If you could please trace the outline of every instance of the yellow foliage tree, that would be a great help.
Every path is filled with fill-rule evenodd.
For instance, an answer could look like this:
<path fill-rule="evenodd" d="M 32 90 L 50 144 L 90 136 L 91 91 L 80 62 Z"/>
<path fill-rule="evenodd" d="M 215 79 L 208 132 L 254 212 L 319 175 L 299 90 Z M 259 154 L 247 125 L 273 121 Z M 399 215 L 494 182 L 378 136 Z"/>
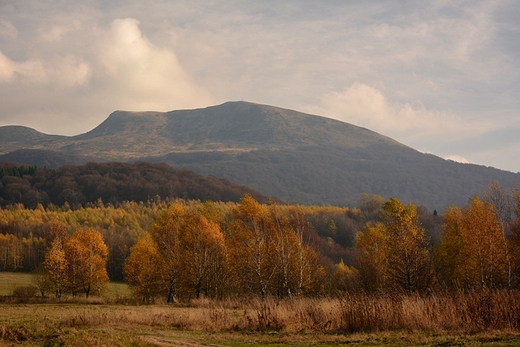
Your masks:
<path fill-rule="evenodd" d="M 55 238 L 46 254 L 43 267 L 44 267 L 45 275 L 48 279 L 50 284 L 50 288 L 54 293 L 57 298 L 61 298 L 67 282 L 67 275 L 66 273 L 68 265 L 63 248 L 62 241 L 60 238 Z"/>
<path fill-rule="evenodd" d="M 511 248 L 507 239 L 508 247 L 504 247 L 503 231 L 497 220 L 493 206 L 474 196 L 463 210 L 456 207 L 451 207 L 445 211 L 443 226 L 444 233 L 443 238 L 436 251 L 436 261 L 443 279 L 449 286 L 471 289 L 480 288 L 501 288 L 509 286 L 509 264 L 507 254 Z"/>
<path fill-rule="evenodd" d="M 332 276 L 332 280 L 333 288 L 341 292 L 354 290 L 357 286 L 357 280 L 359 276 L 357 269 L 351 268 L 345 264 L 342 258 L 339 263 L 335 265 L 335 270 Z"/>
<path fill-rule="evenodd" d="M 381 223 L 372 224 L 367 222 L 363 231 L 357 233 L 355 243 L 356 252 L 355 267 L 359 272 L 359 278 L 360 284 L 365 291 L 370 292 L 379 291 L 383 289 L 386 284 L 388 263 L 387 256 L 387 236 L 385 226 Z"/>
<path fill-rule="evenodd" d="M 282 213 L 280 208 L 274 204 L 267 206 L 261 205 L 247 194 L 241 201 L 233 213 L 233 219 L 229 225 L 228 242 L 228 248 L 230 271 L 233 277 L 233 286 L 243 294 L 252 294 L 264 297 L 268 295 L 287 296 L 297 295 L 307 292 L 318 292 L 323 289 L 324 270 L 320 263 L 317 255 L 309 245 L 305 245 L 303 241 L 305 230 L 308 226 L 303 217 L 298 211 L 294 211 L 288 216 Z"/>
<path fill-rule="evenodd" d="M 178 293 L 178 282 L 179 278 L 178 259 L 178 242 L 180 230 L 184 221 L 185 213 L 185 206 L 181 202 L 177 201 L 167 209 L 160 212 L 157 217 L 150 230 L 151 237 L 157 246 L 158 250 L 161 255 L 165 265 L 163 273 L 164 283 L 166 290 L 167 302 L 173 302 Z"/>
<path fill-rule="evenodd" d="M 367 290 L 374 290 L 385 288 L 401 291 L 408 293 L 419 291 L 424 291 L 430 288 L 434 277 L 431 254 L 429 249 L 424 230 L 419 223 L 415 205 L 409 204 L 405 206 L 397 198 L 392 198 L 383 204 L 383 209 L 381 213 L 382 223 L 372 224 L 366 224 L 364 232 L 358 234 L 356 243 L 357 255 L 357 265 L 362 283 Z"/>
<path fill-rule="evenodd" d="M 152 302 L 157 295 L 162 295 L 166 289 L 164 282 L 166 281 L 163 276 L 166 265 L 163 258 L 156 245 L 149 233 L 145 233 L 140 237 L 132 248 L 130 254 L 125 263 L 124 268 L 125 280 L 132 288 L 135 295 L 141 297 L 142 301 L 146 303 Z"/>
<path fill-rule="evenodd" d="M 421 227 L 418 219 L 415 205 L 411 204 L 404 206 L 397 198 L 392 198 L 383 205 L 383 211 L 382 216 L 386 229 L 388 249 L 387 257 L 388 261 L 388 284 L 401 289 L 408 293 L 427 290 L 432 284 L 434 276 L 432 264 L 432 257 L 425 234 L 425 230 Z"/>
<path fill-rule="evenodd" d="M 229 227 L 229 251 L 231 271 L 233 273 L 234 285 L 242 293 L 249 293 L 259 295 L 263 297 L 267 296 L 271 292 L 272 283 L 277 269 L 274 260 L 275 256 L 273 248 L 273 243 L 272 236 L 268 227 L 269 219 L 267 215 L 267 209 L 254 200 L 251 196 L 246 195 L 241 201 L 233 213 L 233 219 Z"/>
<path fill-rule="evenodd" d="M 201 293 L 208 297 L 217 297 L 222 291 L 222 287 L 225 282 L 226 277 L 225 262 L 225 250 L 224 237 L 218 225 L 208 220 L 202 215 L 195 211 L 191 211 L 186 215 L 179 233 L 178 250 L 178 265 L 179 272 L 183 274 L 180 278 L 180 288 L 184 295 L 190 296 L 195 295 L 196 299 L 200 297 Z"/>
<path fill-rule="evenodd" d="M 64 247 L 65 253 L 68 263 L 68 284 L 73 296 L 77 294 L 79 290 L 83 291 L 87 298 L 92 294 L 98 295 L 102 293 L 109 279 L 106 268 L 108 253 L 108 249 L 103 240 L 101 233 L 91 228 L 79 229 L 72 234 L 67 240 Z"/>

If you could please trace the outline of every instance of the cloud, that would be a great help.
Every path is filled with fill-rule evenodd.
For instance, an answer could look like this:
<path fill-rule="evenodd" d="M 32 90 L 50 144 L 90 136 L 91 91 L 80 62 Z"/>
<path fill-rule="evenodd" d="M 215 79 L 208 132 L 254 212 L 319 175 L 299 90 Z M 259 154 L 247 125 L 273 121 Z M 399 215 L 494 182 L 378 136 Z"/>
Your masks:
<path fill-rule="evenodd" d="M 72 18 L 69 24 L 64 20 L 50 26 L 42 24 L 33 31 L 39 34 L 31 36 L 32 50 L 26 49 L 23 59 L 17 61 L 0 50 L 0 84 L 1 124 L 19 124 L 29 126 L 48 133 L 76 134 L 90 130 L 106 118 L 110 112 L 118 109 L 135 111 L 144 110 L 166 111 L 182 108 L 203 107 L 214 103 L 212 95 L 193 80 L 180 63 L 173 49 L 156 46 L 141 32 L 137 19 L 126 18 L 112 20 L 108 25 L 93 21 L 89 30 L 85 30 L 85 23 Z"/>
<path fill-rule="evenodd" d="M 99 73 L 104 81 L 110 84 L 112 88 L 116 88 L 124 101 L 124 107 L 129 107 L 135 110 L 170 110 L 174 108 L 187 108 L 210 104 L 212 100 L 211 95 L 193 81 L 180 64 L 174 51 L 153 45 L 139 30 L 139 21 L 131 18 L 113 20 L 108 35 L 108 39 L 101 43 L 99 62 L 102 69 Z"/>
<path fill-rule="evenodd" d="M 0 19 L 0 36 L 11 40 L 15 40 L 18 36 L 18 32 L 14 25 L 10 22 L 5 20 Z"/>
<path fill-rule="evenodd" d="M 393 101 L 386 97 L 384 93 L 385 87 L 380 83 L 378 88 L 361 83 L 354 83 L 350 87 L 338 92 L 331 92 L 322 96 L 319 106 L 315 107 L 308 107 L 309 111 L 371 129 L 386 135 L 391 135 L 408 142 L 443 136 L 474 136 L 490 128 L 489 122 L 466 122 L 455 114 L 447 111 L 429 110 L 420 104 L 414 105 Z"/>

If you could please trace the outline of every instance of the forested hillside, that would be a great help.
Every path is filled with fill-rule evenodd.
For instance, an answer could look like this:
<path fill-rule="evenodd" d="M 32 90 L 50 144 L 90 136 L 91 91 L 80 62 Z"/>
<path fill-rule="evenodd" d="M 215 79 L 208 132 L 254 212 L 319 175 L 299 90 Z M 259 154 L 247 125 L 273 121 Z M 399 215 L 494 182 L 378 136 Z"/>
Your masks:
<path fill-rule="evenodd" d="M 20 203 L 29 208 L 35 208 L 39 203 L 45 207 L 51 204 L 58 206 L 69 204 L 73 209 L 100 200 L 107 203 L 117 204 L 124 201 L 146 202 L 153 199 L 172 199 L 176 198 L 221 201 L 238 201 L 246 192 L 262 202 L 266 202 L 267 198 L 261 194 L 247 187 L 235 184 L 225 179 L 220 179 L 213 176 L 204 177 L 186 169 L 176 169 L 164 164 L 137 163 L 133 164 L 117 163 L 90 163 L 80 166 L 64 166 L 57 169 L 41 168 L 34 166 L 23 166 L 6 163 L 0 163 L 0 206 L 5 206 Z"/>

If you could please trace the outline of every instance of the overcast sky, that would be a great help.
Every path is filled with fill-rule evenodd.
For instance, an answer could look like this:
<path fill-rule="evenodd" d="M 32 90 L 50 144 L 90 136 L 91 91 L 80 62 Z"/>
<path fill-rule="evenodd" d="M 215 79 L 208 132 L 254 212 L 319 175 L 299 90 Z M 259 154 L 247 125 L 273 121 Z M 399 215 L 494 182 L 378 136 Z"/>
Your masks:
<path fill-rule="evenodd" d="M 254 1 L 236 0 L 164 0 L 160 1 L 114 0 L 67 1 L 63 0 L 0 0 L 0 125 L 24 125 L 46 133 L 72 135 L 87 132 L 103 121 L 114 110 L 149 110 L 164 111 L 201 107 L 239 100 L 272 105 L 337 119 L 374 130 L 421 151 L 456 160 L 491 166 L 515 172 L 520 171 L 520 6 L 518 0 L 485 1 L 441 0 L 437 1 L 271 0 Z"/>

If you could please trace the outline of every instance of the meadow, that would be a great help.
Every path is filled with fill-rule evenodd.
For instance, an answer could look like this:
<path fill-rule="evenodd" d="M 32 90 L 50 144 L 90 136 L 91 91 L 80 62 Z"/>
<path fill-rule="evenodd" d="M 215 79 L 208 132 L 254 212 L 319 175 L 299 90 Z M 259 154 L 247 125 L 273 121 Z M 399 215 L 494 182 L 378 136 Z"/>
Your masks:
<path fill-rule="evenodd" d="M 508 291 L 485 291 L 477 293 L 438 293 L 425 296 L 413 295 L 384 295 L 346 294 L 336 298 L 230 299 L 219 301 L 204 299 L 172 304 L 138 305 L 134 302 L 120 299 L 131 297 L 125 284 L 112 284 L 104 297 L 84 299 L 64 298 L 60 301 L 52 299 L 35 303 L 27 299 L 0 303 L 0 346 L 197 346 L 201 345 L 242 346 L 334 346 L 347 344 L 355 346 L 520 346 L 520 293 Z M 16 285 L 31 285 L 31 275 L 15 273 L 0 273 L 0 295 L 8 295 Z"/>

